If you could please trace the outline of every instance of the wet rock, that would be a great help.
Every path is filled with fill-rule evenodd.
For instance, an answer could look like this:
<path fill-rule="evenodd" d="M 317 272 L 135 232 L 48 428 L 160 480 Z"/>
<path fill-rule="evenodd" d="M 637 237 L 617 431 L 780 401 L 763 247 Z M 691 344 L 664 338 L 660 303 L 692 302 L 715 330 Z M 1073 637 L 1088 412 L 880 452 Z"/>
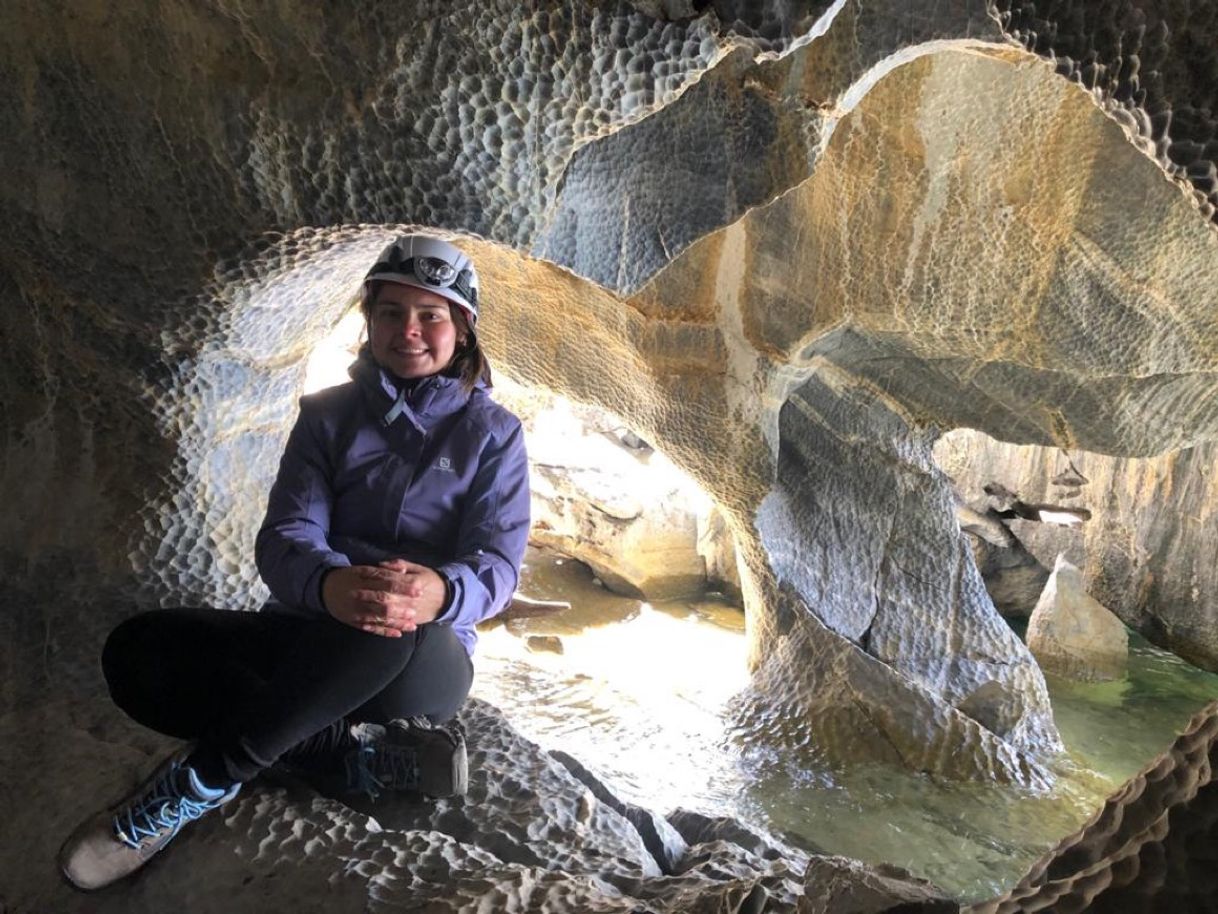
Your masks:
<path fill-rule="evenodd" d="M 547 616 L 563 612 L 571 608 L 571 604 L 567 601 L 543 600 L 526 597 L 517 592 L 507 607 L 494 618 L 504 621 Z"/>
<path fill-rule="evenodd" d="M 1150 457 L 1120 458 L 1097 453 L 1003 443 L 975 431 L 960 429 L 947 434 L 936 446 L 936 458 L 969 500 L 980 497 L 984 482 L 997 476 L 1009 480 L 1032 501 L 1060 501 L 1070 494 L 1093 513 L 1092 519 L 1077 529 L 1011 520 L 1018 537 L 1041 564 L 1051 566 L 1060 552 L 1083 571 L 1089 593 L 1150 641 L 1205 669 L 1218 670 L 1218 563 L 1212 562 L 1212 544 L 1218 537 L 1218 479 L 1212 469 L 1218 459 L 1218 447 L 1210 443 Z"/>
<path fill-rule="evenodd" d="M 1081 572 L 1060 555 L 1028 624 L 1027 643 L 1043 669 L 1067 678 L 1094 681 L 1118 679 L 1124 676 L 1128 660 L 1128 637 L 1124 623 L 1086 592 Z"/>
<path fill-rule="evenodd" d="M 564 654 L 564 647 L 561 638 L 557 636 L 547 635 L 528 635 L 525 640 L 526 649 L 535 653 L 545 653 Z"/>
<path fill-rule="evenodd" d="M 905 914 L 956 914 L 960 909 L 959 904 L 926 881 L 918 879 L 899 867 L 891 866 L 872 867 L 842 857 L 814 857 L 809 863 L 805 876 L 805 897 L 801 899 L 796 909 L 797 914 Z"/>
<path fill-rule="evenodd" d="M 1147 914 L 1166 911 L 1183 913 L 1211 911 L 1218 888 L 1218 875 L 1214 868 L 1215 835 L 1218 830 L 1218 783 L 1213 779 L 1218 759 L 1218 703 L 1212 703 L 1196 714 L 1172 746 L 1112 795 L 1086 825 L 1045 854 L 1009 894 L 967 908 L 968 914 L 1029 914 L 1040 911 L 1086 911 L 1095 914 Z"/>
<path fill-rule="evenodd" d="M 815 846 L 802 842 L 804 850 L 797 849 L 795 845 L 776 836 L 745 825 L 733 818 L 724 816 L 711 816 L 692 810 L 680 808 L 670 813 L 667 819 L 689 845 L 703 844 L 720 841 L 736 845 L 761 859 L 770 860 L 787 860 L 796 864 L 806 864 L 809 852 L 820 852 Z"/>
<path fill-rule="evenodd" d="M 588 788 L 597 799 L 613 808 L 628 820 L 638 831 L 643 842 L 665 875 L 673 875 L 687 852 L 688 846 L 682 835 L 662 817 L 644 808 L 622 801 L 598 778 L 569 753 L 551 750 L 550 755 L 561 763 L 575 777 Z"/>

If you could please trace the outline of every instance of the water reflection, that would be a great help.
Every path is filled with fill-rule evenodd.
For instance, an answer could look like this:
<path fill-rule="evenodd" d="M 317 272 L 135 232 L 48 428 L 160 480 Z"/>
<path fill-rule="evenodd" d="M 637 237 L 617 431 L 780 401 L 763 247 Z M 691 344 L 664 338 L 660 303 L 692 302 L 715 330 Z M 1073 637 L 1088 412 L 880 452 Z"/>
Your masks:
<path fill-rule="evenodd" d="M 572 609 L 553 616 L 514 620 L 481 632 L 475 693 L 501 707 L 520 730 L 547 748 L 559 748 L 574 755 L 623 798 L 665 813 L 679 806 L 714 815 L 732 815 L 783 834 L 805 848 L 901 865 L 966 900 L 980 900 L 1010 887 L 1045 850 L 1078 828 L 1116 787 L 1166 748 L 1195 711 L 1218 694 L 1218 676 L 1199 671 L 1132 635 L 1129 673 L 1122 682 L 1079 684 L 1048 678 L 1054 714 L 1069 752 L 1057 763 L 1061 781 L 1049 796 L 1007 786 L 946 782 L 880 765 L 830 769 L 765 746 L 740 746 L 726 738 L 728 700 L 746 684 L 743 619 L 739 610 L 715 600 L 649 604 L 614 595 L 597 586 L 586 567 L 532 550 L 527 560 L 524 591 L 532 597 L 571 601 Z M 527 635 L 556 635 L 562 641 L 562 654 L 527 650 Z"/>

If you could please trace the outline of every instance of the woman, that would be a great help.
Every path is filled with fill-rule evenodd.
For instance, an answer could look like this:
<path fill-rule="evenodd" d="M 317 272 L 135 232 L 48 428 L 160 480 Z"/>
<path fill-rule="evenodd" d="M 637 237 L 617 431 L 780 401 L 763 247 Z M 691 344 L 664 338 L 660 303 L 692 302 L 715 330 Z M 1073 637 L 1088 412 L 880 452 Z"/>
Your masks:
<path fill-rule="evenodd" d="M 156 610 L 127 619 L 110 634 L 103 652 L 103 667 L 114 701 L 134 719 L 163 733 L 195 741 L 169 758 L 132 795 L 83 824 L 60 851 L 63 871 L 80 889 L 100 888 L 136 870 L 170 841 L 182 825 L 233 799 L 243 784 L 279 759 L 316 770 L 342 771 L 371 784 L 439 795 L 464 792 L 464 747 L 427 737 L 426 727 L 454 717 L 471 689 L 475 624 L 501 610 L 515 589 L 528 532 L 529 492 L 526 457 L 519 420 L 489 398 L 490 370 L 476 338 L 478 282 L 471 260 L 446 241 L 415 234 L 399 238 L 384 251 L 364 281 L 361 299 L 369 339 L 350 371 L 353 382 L 303 397 L 255 545 L 257 565 L 274 598 L 259 614 L 190 609 Z"/>

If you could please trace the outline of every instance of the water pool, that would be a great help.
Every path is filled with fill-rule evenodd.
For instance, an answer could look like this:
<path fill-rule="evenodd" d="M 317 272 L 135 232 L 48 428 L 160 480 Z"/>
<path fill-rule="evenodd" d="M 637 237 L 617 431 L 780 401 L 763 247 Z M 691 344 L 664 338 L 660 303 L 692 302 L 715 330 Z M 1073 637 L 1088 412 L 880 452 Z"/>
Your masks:
<path fill-rule="evenodd" d="M 945 782 L 887 766 L 822 767 L 766 748 L 736 745 L 727 735 L 727 703 L 747 682 L 742 612 L 717 599 L 650 604 L 605 592 L 583 565 L 530 549 L 525 571 L 525 591 L 536 598 L 571 601 L 572 609 L 555 615 L 516 620 L 481 631 L 474 694 L 501 707 L 516 727 L 547 749 L 561 749 L 575 756 L 623 798 L 662 813 L 683 807 L 764 826 L 798 845 L 868 861 L 897 863 L 968 902 L 990 897 L 1009 888 L 1046 849 L 1078 828 L 1115 788 L 1168 746 L 1194 713 L 1218 695 L 1218 676 L 1198 670 L 1132 635 L 1128 676 L 1120 682 L 1083 684 L 1048 678 L 1053 711 L 1068 752 L 1056 765 L 1060 777 L 1053 791 L 1045 795 L 1007 786 Z M 563 653 L 528 648 L 529 636 L 558 636 Z"/>

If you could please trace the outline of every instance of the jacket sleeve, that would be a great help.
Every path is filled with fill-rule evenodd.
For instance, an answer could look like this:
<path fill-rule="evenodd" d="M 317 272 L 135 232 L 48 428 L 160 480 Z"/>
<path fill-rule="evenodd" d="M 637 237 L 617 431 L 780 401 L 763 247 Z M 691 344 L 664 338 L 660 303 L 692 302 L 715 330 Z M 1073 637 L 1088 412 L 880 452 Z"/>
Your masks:
<path fill-rule="evenodd" d="M 508 604 L 518 584 L 519 570 L 527 544 L 530 518 L 530 493 L 527 458 L 522 430 L 518 423 L 506 438 L 490 446 L 483 454 L 468 496 L 457 539 L 456 558 L 436 569 L 452 584 L 452 600 L 436 622 L 470 626 L 499 612 Z"/>
<path fill-rule="evenodd" d="M 300 416 L 290 434 L 268 502 L 267 513 L 256 539 L 255 556 L 259 572 L 275 599 L 286 606 L 327 613 L 321 597 L 321 580 L 327 569 L 351 565 L 348 557 L 331 549 L 328 540 L 333 495 L 328 457 L 308 416 L 307 402 L 302 399 Z"/>

